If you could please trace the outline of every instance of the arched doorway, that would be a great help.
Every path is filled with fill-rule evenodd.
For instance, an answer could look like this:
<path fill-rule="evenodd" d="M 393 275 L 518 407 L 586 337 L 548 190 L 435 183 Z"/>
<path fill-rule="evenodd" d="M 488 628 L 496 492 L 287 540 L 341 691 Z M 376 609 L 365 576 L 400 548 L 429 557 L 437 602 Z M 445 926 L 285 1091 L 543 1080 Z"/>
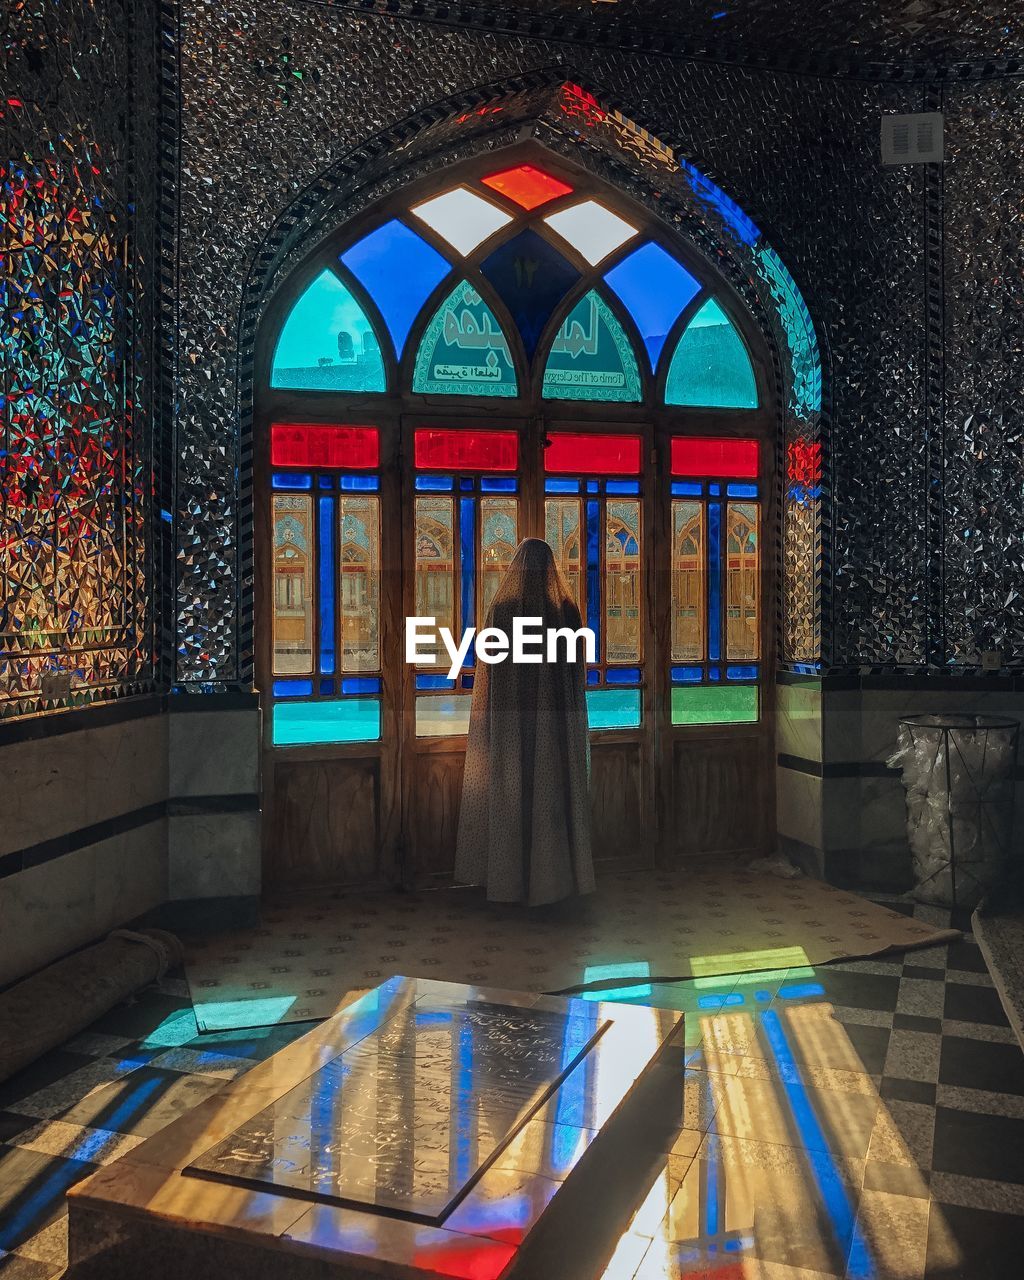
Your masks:
<path fill-rule="evenodd" d="M 459 163 L 380 202 L 323 243 L 289 279 L 266 312 L 257 353 L 257 679 L 264 705 L 265 876 L 269 884 L 419 882 L 451 872 L 473 673 L 472 655 L 454 680 L 439 642 L 405 662 L 405 618 L 430 615 L 457 635 L 482 618 L 520 537 L 546 537 L 598 638 L 597 661 L 588 668 L 596 853 L 604 867 L 649 867 L 692 855 L 761 852 L 773 828 L 772 696 L 774 567 L 763 550 L 772 544 L 775 394 L 762 337 L 728 284 L 642 207 L 566 160 L 530 142 Z"/>

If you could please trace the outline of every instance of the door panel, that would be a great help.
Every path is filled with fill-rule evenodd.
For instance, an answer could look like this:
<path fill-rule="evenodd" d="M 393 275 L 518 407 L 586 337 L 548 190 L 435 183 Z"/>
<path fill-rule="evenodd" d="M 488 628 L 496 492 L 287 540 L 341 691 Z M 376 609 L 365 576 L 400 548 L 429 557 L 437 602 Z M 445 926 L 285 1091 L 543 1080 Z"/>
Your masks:
<path fill-rule="evenodd" d="M 591 788 L 592 843 L 595 861 L 610 869 L 629 869 L 650 865 L 652 856 L 643 813 L 644 768 L 642 747 L 637 742 L 595 742 L 591 751 Z"/>
<path fill-rule="evenodd" d="M 379 759 L 333 760 L 279 762 L 273 772 L 274 790 L 270 801 L 265 878 L 279 888 L 307 884 L 368 883 L 377 879 L 381 829 Z"/>
<path fill-rule="evenodd" d="M 674 745 L 672 776 L 673 861 L 703 854 L 755 854 L 763 852 L 767 838 L 766 819 L 767 812 L 765 753 L 760 737 L 724 737 L 718 738 L 677 739 Z"/>

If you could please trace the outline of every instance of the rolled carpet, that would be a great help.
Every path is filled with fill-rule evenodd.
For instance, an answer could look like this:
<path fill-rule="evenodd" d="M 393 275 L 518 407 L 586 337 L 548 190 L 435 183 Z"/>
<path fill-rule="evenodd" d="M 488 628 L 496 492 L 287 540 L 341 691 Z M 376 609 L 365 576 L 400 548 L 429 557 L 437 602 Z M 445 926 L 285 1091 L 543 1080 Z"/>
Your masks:
<path fill-rule="evenodd" d="M 176 936 L 160 930 L 115 930 L 103 941 L 65 957 L 0 994 L 0 1083 L 51 1049 L 65 1042 L 119 1003 L 160 978 L 168 969 L 182 962 L 182 947 Z"/>

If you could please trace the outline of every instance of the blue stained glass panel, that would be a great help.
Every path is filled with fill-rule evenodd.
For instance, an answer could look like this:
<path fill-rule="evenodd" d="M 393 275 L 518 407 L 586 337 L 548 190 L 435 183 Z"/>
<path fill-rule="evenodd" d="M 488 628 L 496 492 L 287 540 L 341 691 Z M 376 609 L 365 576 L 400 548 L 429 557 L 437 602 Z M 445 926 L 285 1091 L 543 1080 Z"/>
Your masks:
<path fill-rule="evenodd" d="M 720 668 L 717 666 L 709 666 L 708 671 L 708 678 L 712 681 L 719 681 L 721 674 Z"/>
<path fill-rule="evenodd" d="M 415 477 L 415 487 L 416 491 L 450 492 L 453 488 L 453 476 L 424 475 Z"/>
<path fill-rule="evenodd" d="M 597 654 L 601 654 L 601 639 L 600 622 L 601 618 L 600 569 L 600 503 L 589 500 L 586 504 L 587 540 L 587 625 L 594 633 Z"/>
<path fill-rule="evenodd" d="M 518 480 L 514 477 L 481 477 L 480 482 L 481 492 L 508 493 L 516 493 L 518 489 Z"/>
<path fill-rule="evenodd" d="M 544 328 L 557 306 L 580 277 L 578 271 L 544 239 L 532 230 L 527 229 L 495 250 L 481 265 L 481 271 L 506 306 L 518 329 L 528 357 L 532 358 Z"/>
<path fill-rule="evenodd" d="M 700 496 L 703 492 L 703 487 L 701 483 L 686 481 L 673 481 L 671 485 L 671 492 L 673 496 Z"/>
<path fill-rule="evenodd" d="M 755 498 L 758 496 L 758 486 L 754 484 L 732 483 L 727 485 L 727 495 L 736 497 Z"/>
<path fill-rule="evenodd" d="M 318 692 L 321 697 L 330 696 L 334 696 L 336 681 L 332 678 L 320 679 Z"/>
<path fill-rule="evenodd" d="M 335 671 L 335 575 L 334 550 L 335 498 L 322 496 L 319 500 L 319 564 L 320 656 L 319 669 L 322 674 L 329 675 Z"/>
<path fill-rule="evenodd" d="M 342 681 L 342 693 L 351 695 L 380 693 L 382 685 L 380 677 L 345 677 Z"/>
<path fill-rule="evenodd" d="M 472 492 L 475 486 L 475 480 L 471 477 L 461 477 L 459 481 L 459 487 L 460 491 L 468 492 Z"/>
<path fill-rule="evenodd" d="M 719 483 L 711 482 L 708 486 L 709 495 L 720 496 L 721 492 L 721 487 Z"/>
<path fill-rule="evenodd" d="M 272 473 L 272 489 L 307 490 L 312 489 L 312 476 L 308 474 L 284 473 Z"/>
<path fill-rule="evenodd" d="M 606 683 L 610 685 L 635 685 L 641 682 L 641 671 L 639 667 L 617 668 L 609 667 L 606 671 Z"/>
<path fill-rule="evenodd" d="M 392 339 L 396 353 L 401 356 L 410 329 L 425 301 L 449 271 L 449 264 L 438 252 L 418 235 L 396 219 L 392 219 L 364 237 L 341 255 L 341 260 L 369 293 L 382 315 Z"/>
<path fill-rule="evenodd" d="M 673 666 L 671 669 L 671 678 L 673 683 L 700 683 L 703 679 L 703 668 L 699 666 Z"/>
<path fill-rule="evenodd" d="M 709 558 L 708 563 L 709 576 L 708 589 L 708 658 L 714 661 L 720 659 L 721 653 L 721 503 L 714 502 L 707 505 Z"/>
<path fill-rule="evenodd" d="M 586 683 L 589 685 L 599 685 L 601 682 L 601 673 L 598 669 L 587 669 L 586 678 Z"/>
<path fill-rule="evenodd" d="M 757 408 L 756 384 L 749 356 L 734 326 L 714 299 L 709 299 L 697 312 L 687 325 L 672 356 L 666 379 L 665 400 L 668 404 L 734 408 Z"/>
<path fill-rule="evenodd" d="M 630 480 L 612 480 L 610 479 L 605 482 L 605 491 L 610 495 L 639 495 L 640 491 L 640 486 L 638 481 Z"/>
<path fill-rule="evenodd" d="M 652 370 L 655 368 L 671 327 L 699 290 L 699 284 L 678 261 L 657 244 L 647 242 L 628 256 L 606 274 L 605 279 L 624 304 L 637 326 L 647 350 Z"/>
<path fill-rule="evenodd" d="M 467 628 L 475 625 L 475 590 L 476 556 L 475 517 L 476 503 L 474 498 L 461 498 L 460 503 L 460 541 L 462 626 Z M 472 645 L 463 664 L 469 666 L 474 665 L 474 651 Z"/>
<path fill-rule="evenodd" d="M 332 271 L 324 270 L 309 286 L 293 306 L 282 328 L 272 360 L 271 386 L 278 388 L 329 391 L 360 391 L 383 392 L 386 388 L 384 366 L 378 339 L 361 305 Z"/>
<path fill-rule="evenodd" d="M 312 695 L 313 685 L 311 680 L 278 679 L 273 681 L 273 694 L 274 698 L 298 697 L 308 697 Z"/>
<path fill-rule="evenodd" d="M 550 478 L 545 480 L 544 485 L 545 493 L 556 494 L 579 494 L 580 484 L 579 480 L 573 479 Z"/>
<path fill-rule="evenodd" d="M 334 486 L 334 477 L 322 475 L 318 477 L 318 488 L 322 490 L 331 490 Z"/>
<path fill-rule="evenodd" d="M 585 485 L 587 494 L 596 494 L 600 492 L 600 482 L 596 480 L 587 480 Z"/>
<path fill-rule="evenodd" d="M 586 696 L 588 712 L 589 728 L 595 730 L 638 727 L 641 720 L 641 690 L 598 689 L 587 691 Z"/>
<path fill-rule="evenodd" d="M 543 378 L 543 394 L 545 398 L 610 402 L 635 402 L 641 399 L 641 380 L 633 348 L 620 323 L 607 305 L 595 291 L 590 290 L 571 310 L 552 341 Z"/>
<path fill-rule="evenodd" d="M 728 680 L 756 680 L 758 677 L 758 665 L 729 665 L 726 669 L 726 675 Z"/>
<path fill-rule="evenodd" d="M 342 491 L 354 491 L 375 492 L 379 491 L 380 484 L 379 477 L 362 475 L 342 475 L 339 482 Z"/>
<path fill-rule="evenodd" d="M 425 673 L 417 673 L 415 680 L 415 687 L 419 690 L 436 690 L 453 689 L 456 682 L 445 675 Z"/>
<path fill-rule="evenodd" d="M 425 394 L 462 394 L 480 396 L 514 397 L 518 392 L 516 376 L 508 340 L 492 310 L 469 283 L 463 279 L 440 305 L 426 326 L 416 356 L 413 374 L 413 392 Z"/>
<path fill-rule="evenodd" d="M 275 746 L 280 746 L 380 740 L 380 700 L 364 698 L 338 701 L 279 703 L 272 707 L 272 741 Z"/>

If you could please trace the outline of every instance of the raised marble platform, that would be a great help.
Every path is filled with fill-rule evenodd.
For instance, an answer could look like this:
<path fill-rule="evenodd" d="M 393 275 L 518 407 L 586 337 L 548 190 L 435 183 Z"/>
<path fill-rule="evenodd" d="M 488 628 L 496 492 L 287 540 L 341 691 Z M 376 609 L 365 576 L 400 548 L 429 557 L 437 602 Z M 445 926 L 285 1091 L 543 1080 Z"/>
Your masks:
<path fill-rule="evenodd" d="M 69 1195 L 71 1280 L 215 1280 L 279 1280 L 347 1280 L 375 1276 L 587 1280 L 600 1274 L 645 1184 L 642 1173 L 680 1122 L 683 1071 L 682 1014 L 588 999 L 543 996 L 396 977 L 361 998 L 78 1186 Z"/>

